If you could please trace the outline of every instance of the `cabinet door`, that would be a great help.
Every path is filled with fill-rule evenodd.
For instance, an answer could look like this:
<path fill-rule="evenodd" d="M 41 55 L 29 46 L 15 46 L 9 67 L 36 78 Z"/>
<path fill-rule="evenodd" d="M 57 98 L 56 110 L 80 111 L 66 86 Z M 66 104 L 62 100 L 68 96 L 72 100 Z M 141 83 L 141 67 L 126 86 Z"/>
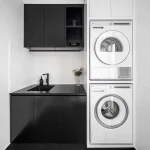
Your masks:
<path fill-rule="evenodd" d="M 25 40 L 24 38 L 25 42 L 25 47 L 44 47 L 44 37 L 45 33 L 44 26 L 45 25 L 44 22 L 45 9 L 44 6 L 38 5 L 25 5 Z"/>
<path fill-rule="evenodd" d="M 89 3 L 90 9 L 90 17 L 110 17 L 111 16 L 111 12 L 110 7 L 111 9 L 110 5 L 110 3 L 111 5 L 110 0 L 90 0 L 90 5 Z"/>
<path fill-rule="evenodd" d="M 62 6 L 58 5 L 57 6 L 55 5 L 50 5 L 45 7 L 46 11 L 45 9 L 45 46 L 48 47 L 64 47 L 65 45 L 65 7 L 63 4 Z"/>
<path fill-rule="evenodd" d="M 33 132 L 32 134 L 33 128 L 33 97 L 31 96 L 11 96 L 10 103 L 10 122 L 11 128 L 10 126 L 11 134 L 11 142 L 16 143 L 25 143 L 32 142 L 32 138 Z"/>
<path fill-rule="evenodd" d="M 86 96 L 36 96 L 34 102 L 34 119 L 35 135 L 36 143 L 86 143 Z"/>
<path fill-rule="evenodd" d="M 55 102 L 55 99 L 50 99 L 50 97 L 48 96 L 35 96 L 34 99 L 34 127 L 35 143 L 51 143 L 56 139 L 60 137 L 57 137 L 57 114 L 56 112 L 57 102 Z"/>
<path fill-rule="evenodd" d="M 132 17 L 133 15 L 133 0 L 111 0 L 111 4 L 112 14 L 113 17 Z"/>

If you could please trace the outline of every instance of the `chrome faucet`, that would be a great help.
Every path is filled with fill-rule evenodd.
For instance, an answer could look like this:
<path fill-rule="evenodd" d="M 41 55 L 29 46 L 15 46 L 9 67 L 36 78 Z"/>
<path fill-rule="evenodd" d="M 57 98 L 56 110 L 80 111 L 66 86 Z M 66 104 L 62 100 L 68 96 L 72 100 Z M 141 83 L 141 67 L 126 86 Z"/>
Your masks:
<path fill-rule="evenodd" d="M 48 87 L 49 83 L 49 73 L 45 73 L 47 74 L 42 74 L 47 76 L 46 81 Z"/>

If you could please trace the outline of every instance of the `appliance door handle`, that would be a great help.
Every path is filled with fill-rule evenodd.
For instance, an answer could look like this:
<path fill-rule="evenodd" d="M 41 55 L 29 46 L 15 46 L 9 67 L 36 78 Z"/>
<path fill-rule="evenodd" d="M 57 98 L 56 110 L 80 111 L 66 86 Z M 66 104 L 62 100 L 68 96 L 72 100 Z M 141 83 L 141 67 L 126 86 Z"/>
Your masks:
<path fill-rule="evenodd" d="M 114 88 L 132 88 L 129 86 L 114 86 Z"/>
<path fill-rule="evenodd" d="M 104 92 L 104 90 L 93 90 L 93 92 Z"/>
<path fill-rule="evenodd" d="M 131 23 L 112 23 L 115 25 L 131 25 Z"/>
<path fill-rule="evenodd" d="M 105 27 L 92 27 L 95 29 L 103 29 Z"/>

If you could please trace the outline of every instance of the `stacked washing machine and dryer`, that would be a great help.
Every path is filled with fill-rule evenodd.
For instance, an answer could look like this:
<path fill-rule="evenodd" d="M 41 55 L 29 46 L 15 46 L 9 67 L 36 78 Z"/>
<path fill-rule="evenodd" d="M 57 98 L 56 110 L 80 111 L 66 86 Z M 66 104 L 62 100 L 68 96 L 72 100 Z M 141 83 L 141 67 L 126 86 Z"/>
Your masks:
<path fill-rule="evenodd" d="M 94 146 L 100 147 L 109 145 L 114 145 L 114 147 L 118 145 L 129 145 L 129 146 L 133 144 L 133 108 L 132 85 L 130 81 L 132 81 L 133 70 L 132 55 L 133 57 L 132 38 L 132 21 L 91 21 L 90 24 L 90 80 L 97 81 L 107 81 L 107 84 L 103 84 L 99 82 L 96 84 L 90 84 L 90 90 L 89 113 L 89 140 L 91 147 Z M 114 81 L 109 84 L 108 85 L 108 81 Z M 128 81 L 126 82 L 122 83 L 122 81 Z M 114 82 L 117 81 L 117 83 Z"/>

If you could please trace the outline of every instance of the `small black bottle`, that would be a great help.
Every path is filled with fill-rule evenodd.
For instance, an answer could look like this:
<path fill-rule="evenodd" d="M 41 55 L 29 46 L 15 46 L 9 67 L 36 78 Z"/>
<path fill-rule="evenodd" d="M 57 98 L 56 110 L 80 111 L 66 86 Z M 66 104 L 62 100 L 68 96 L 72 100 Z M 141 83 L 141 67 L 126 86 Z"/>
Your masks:
<path fill-rule="evenodd" d="M 40 81 L 40 86 L 43 86 L 43 82 L 42 75 Z"/>

